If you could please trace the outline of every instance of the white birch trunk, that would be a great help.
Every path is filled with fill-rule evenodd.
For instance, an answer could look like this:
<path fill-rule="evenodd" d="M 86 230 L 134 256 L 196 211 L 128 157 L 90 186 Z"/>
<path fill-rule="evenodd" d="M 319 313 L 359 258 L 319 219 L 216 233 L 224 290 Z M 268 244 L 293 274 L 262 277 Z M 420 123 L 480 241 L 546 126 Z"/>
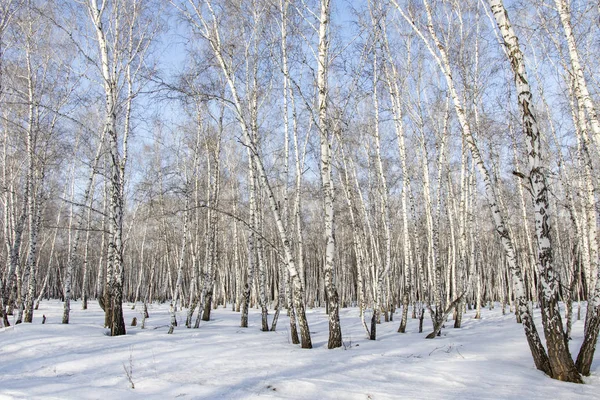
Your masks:
<path fill-rule="evenodd" d="M 402 245 L 403 261 L 405 273 L 403 278 L 405 287 L 402 300 L 403 306 L 401 321 L 398 331 L 400 333 L 405 333 L 408 315 L 408 309 L 412 287 L 413 256 L 410 243 L 409 232 L 408 193 L 411 182 L 407 164 L 407 156 L 405 140 L 406 135 L 403 122 L 402 102 L 399 82 L 400 78 L 396 66 L 394 62 L 387 62 L 383 64 L 389 93 L 391 98 L 395 132 L 396 136 L 402 174 L 402 190 L 401 199 L 402 221 Z M 383 39 L 384 49 L 387 59 L 392 60 L 392 56 L 387 35 L 387 28 L 384 17 L 381 22 L 383 25 Z M 410 64 L 410 46 L 406 57 Z"/>
<path fill-rule="evenodd" d="M 108 310 L 111 336 L 122 335 L 126 333 L 122 310 L 123 282 L 123 243 L 122 239 L 123 203 L 121 160 L 118 142 L 116 101 L 117 99 L 116 62 L 111 63 L 105 30 L 102 19 L 106 4 L 104 1 L 100 9 L 96 0 L 89 0 L 88 7 L 91 19 L 95 29 L 98 48 L 101 60 L 101 70 L 105 95 L 105 125 L 104 129 L 107 134 L 109 145 L 110 186 L 109 223 L 110 238 L 109 243 L 109 263 L 112 273 L 109 284 L 109 302 L 106 306 Z"/>
<path fill-rule="evenodd" d="M 375 38 L 373 60 L 373 89 L 374 125 L 374 132 L 376 152 L 376 160 L 379 185 L 379 195 L 382 207 L 382 214 L 381 218 L 384 234 L 384 262 L 379 264 L 375 273 L 374 280 L 376 283 L 376 291 L 370 333 L 370 340 L 376 340 L 376 327 L 383 305 L 383 289 L 384 281 L 389 273 L 391 264 L 391 239 L 389 215 L 389 203 L 388 194 L 389 192 L 381 154 L 381 142 L 379 124 L 379 102 L 377 89 L 379 81 L 378 76 L 378 56 L 377 52 L 379 32 L 375 32 Z M 374 26 L 376 25 L 373 14 L 371 17 Z"/>
<path fill-rule="evenodd" d="M 329 330 L 328 349 L 342 347 L 342 336 L 339 318 L 339 298 L 334 279 L 334 265 L 335 249 L 334 226 L 334 189 L 331 177 L 331 146 L 329 129 L 327 117 L 328 85 L 328 60 L 329 38 L 330 0 L 320 0 L 320 13 L 318 59 L 317 81 L 320 141 L 320 159 L 324 215 L 325 213 L 324 230 L 324 236 L 326 244 L 324 273 L 325 287 L 327 294 L 329 317 Z"/>
<path fill-rule="evenodd" d="M 550 235 L 550 214 L 548 194 L 548 189 L 541 152 L 541 134 L 535 116 L 531 89 L 528 82 L 524 59 L 517 39 L 503 4 L 502 0 L 489 0 L 490 6 L 497 24 L 507 48 L 507 54 L 513 70 L 527 147 L 529 164 L 529 182 L 531 186 L 535 212 L 535 223 L 537 242 L 537 257 L 541 290 L 540 298 L 542 305 L 542 318 L 548 351 L 548 355 L 551 371 L 549 375 L 556 379 L 572 382 L 581 383 L 581 379 L 573 361 L 566 341 L 558 303 L 560 277 L 553 260 L 553 248 Z"/>
<path fill-rule="evenodd" d="M 567 43 L 571 62 L 573 77 L 575 81 L 575 91 L 578 103 L 582 104 L 586 111 L 589 121 L 591 127 L 592 135 L 597 150 L 600 151 L 600 124 L 595 105 L 588 89 L 587 83 L 579 55 L 571 23 L 571 17 L 569 7 L 567 0 L 555 0 L 555 4 L 557 8 Z"/>
<path fill-rule="evenodd" d="M 34 134 L 35 127 L 36 111 L 34 88 L 34 80 L 31 62 L 30 38 L 28 38 L 26 47 L 27 79 L 29 109 L 26 145 L 28 155 L 27 158 L 27 183 L 28 187 L 27 191 L 28 227 L 29 232 L 28 255 L 26 261 L 26 271 L 29 275 L 28 289 L 26 298 L 24 322 L 32 323 L 36 283 L 37 236 L 39 228 L 40 210 L 36 209 L 40 206 L 36 200 L 35 184 L 34 180 L 35 176 L 34 162 L 35 152 Z"/>
<path fill-rule="evenodd" d="M 189 200 L 187 193 L 186 194 L 186 198 L 184 210 L 183 231 L 181 237 L 181 248 L 179 258 L 177 273 L 177 278 L 174 292 L 175 296 L 171 299 L 169 311 L 170 313 L 170 326 L 167 334 L 172 334 L 177 324 L 177 305 L 179 301 L 179 296 L 181 289 L 183 277 L 183 267 L 186 253 L 188 228 Z"/>

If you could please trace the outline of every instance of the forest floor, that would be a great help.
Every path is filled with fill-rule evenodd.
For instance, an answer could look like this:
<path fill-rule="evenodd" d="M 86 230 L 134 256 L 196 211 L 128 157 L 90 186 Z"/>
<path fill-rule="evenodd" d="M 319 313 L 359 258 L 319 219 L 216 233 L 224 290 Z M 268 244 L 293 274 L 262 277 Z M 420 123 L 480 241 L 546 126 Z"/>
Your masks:
<path fill-rule="evenodd" d="M 344 348 L 327 350 L 328 324 L 324 309 L 307 310 L 314 349 L 304 350 L 290 342 L 287 315 L 280 316 L 277 332 L 260 332 L 260 311 L 251 309 L 249 328 L 239 328 L 240 314 L 224 308 L 213 310 L 211 322 L 202 322 L 199 329 L 185 329 L 185 310 L 179 314 L 179 326 L 171 336 L 167 334 L 169 321 L 168 304 L 151 304 L 145 330 L 141 328 L 141 305 L 132 311 L 130 304 L 125 307 L 127 336 L 109 337 L 103 326 L 103 313 L 96 302 L 92 301 L 88 310 L 83 311 L 79 302 L 72 303 L 71 324 L 61 325 L 62 305 L 59 301 L 43 301 L 36 313 L 33 324 L 22 324 L 0 329 L 0 399 L 219 399 L 281 398 L 290 399 L 591 399 L 600 399 L 600 354 L 596 353 L 591 376 L 581 385 L 554 381 L 535 369 L 521 325 L 516 323 L 512 314 L 502 315 L 501 309 L 483 310 L 481 320 L 473 319 L 474 311 L 467 311 L 461 329 L 453 329 L 451 320 L 440 337 L 430 341 L 424 338 L 432 325 L 427 314 L 424 333 L 418 334 L 418 320 L 409 319 L 408 334 L 398 334 L 398 321 L 379 324 L 377 341 L 367 340 L 355 308 L 341 309 L 341 318 Z M 583 337 L 583 320 L 574 322 L 571 350 L 575 356 Z M 133 317 L 137 317 L 139 326 L 129 327 Z M 42 326 L 42 314 L 48 318 Z"/>

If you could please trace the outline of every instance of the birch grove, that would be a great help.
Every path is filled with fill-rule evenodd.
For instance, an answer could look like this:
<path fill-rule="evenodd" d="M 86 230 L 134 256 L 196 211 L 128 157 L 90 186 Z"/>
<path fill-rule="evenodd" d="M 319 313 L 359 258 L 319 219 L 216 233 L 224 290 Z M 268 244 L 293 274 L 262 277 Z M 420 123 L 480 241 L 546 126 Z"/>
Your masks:
<path fill-rule="evenodd" d="M 366 339 L 389 341 L 377 334 L 380 324 L 395 323 L 399 335 L 418 334 L 432 340 L 450 333 L 459 335 L 466 319 L 475 330 L 483 307 L 499 307 L 521 325 L 536 368 L 551 378 L 580 384 L 591 373 L 600 326 L 600 264 L 598 248 L 598 156 L 600 149 L 597 7 L 585 2 L 530 0 L 524 2 L 409 0 L 343 2 L 328 0 L 181 0 L 159 1 L 89 0 L 5 0 L 0 6 L 0 183 L 1 218 L 0 317 L 3 326 L 39 322 L 38 304 L 54 297 L 64 302 L 63 324 L 73 321 L 72 304 L 81 299 L 83 311 L 94 298 L 105 312 L 104 326 L 111 337 L 128 333 L 122 307 L 128 306 L 142 313 L 142 326 L 152 315 L 152 302 L 169 304 L 169 334 L 203 328 L 220 306 L 239 314 L 239 330 L 258 329 L 261 335 L 286 334 L 291 345 L 313 348 L 309 321 L 314 307 L 326 310 L 329 329 L 327 349 L 352 347 L 339 318 L 344 309 L 355 307 Z M 580 349 L 569 341 L 579 323 L 585 332 Z M 252 318 L 254 308 L 260 315 L 258 326 Z"/>

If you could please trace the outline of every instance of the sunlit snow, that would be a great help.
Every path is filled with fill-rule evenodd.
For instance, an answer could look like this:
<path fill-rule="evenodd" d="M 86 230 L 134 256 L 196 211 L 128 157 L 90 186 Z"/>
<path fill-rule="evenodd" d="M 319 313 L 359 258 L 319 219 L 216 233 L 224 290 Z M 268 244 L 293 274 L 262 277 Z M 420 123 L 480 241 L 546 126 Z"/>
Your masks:
<path fill-rule="evenodd" d="M 428 340 L 424 338 L 431 327 L 431 320 L 426 316 L 424 333 L 418 334 L 418 321 L 410 319 L 406 335 L 397 333 L 398 321 L 378 325 L 378 341 L 367 341 L 356 308 L 341 309 L 344 348 L 327 350 L 327 318 L 323 309 L 307 309 L 314 349 L 306 350 L 290 343 L 287 316 L 281 315 L 277 332 L 260 332 L 260 311 L 251 309 L 249 328 L 239 328 L 239 314 L 223 308 L 212 311 L 212 321 L 201 323 L 200 329 L 188 329 L 184 327 L 185 309 L 179 316 L 179 325 L 172 336 L 167 334 L 169 321 L 168 304 L 150 305 L 146 329 L 141 329 L 141 305 L 134 311 L 129 304 L 124 310 L 128 331 L 126 336 L 108 337 L 103 326 L 103 313 L 94 301 L 85 312 L 78 301 L 72 304 L 71 325 L 61 325 L 62 304 L 57 301 L 41 302 L 33 323 L 0 329 L 0 399 L 250 399 L 259 398 L 314 399 L 598 399 L 600 391 L 600 356 L 596 357 L 585 385 L 565 383 L 550 379 L 535 369 L 521 325 L 516 323 L 512 314 L 502 315 L 499 305 L 493 310 L 482 310 L 482 320 L 473 319 L 474 311 L 468 311 L 464 318 L 462 329 L 454 329 L 450 320 L 439 338 Z M 574 323 L 571 351 L 576 352 L 582 340 L 583 320 Z M 129 326 L 134 316 L 138 318 L 138 327 Z M 41 325 L 42 315 L 47 317 L 47 324 Z"/>

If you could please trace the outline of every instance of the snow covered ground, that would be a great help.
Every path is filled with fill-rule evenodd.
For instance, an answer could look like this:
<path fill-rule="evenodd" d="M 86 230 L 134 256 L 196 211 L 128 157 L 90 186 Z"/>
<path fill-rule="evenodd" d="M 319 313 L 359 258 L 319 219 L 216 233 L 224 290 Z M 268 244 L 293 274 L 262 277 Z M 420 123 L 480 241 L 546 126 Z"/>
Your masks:
<path fill-rule="evenodd" d="M 426 316 L 425 334 L 418 334 L 418 320 L 409 320 L 409 334 L 397 334 L 397 321 L 378 325 L 378 341 L 367 340 L 360 324 L 357 309 L 341 309 L 342 326 L 345 348 L 327 350 L 327 318 L 323 309 L 307 310 L 314 349 L 304 350 L 290 343 L 287 316 L 281 315 L 278 332 L 261 332 L 259 310 L 251 310 L 249 329 L 239 328 L 239 314 L 223 308 L 213 311 L 211 322 L 202 322 L 200 329 L 186 329 L 183 325 L 185 313 L 181 313 L 180 324 L 173 335 L 168 335 L 168 304 L 150 306 L 146 329 L 128 326 L 135 315 L 141 321 L 140 308 L 126 307 L 127 336 L 109 337 L 103 327 L 103 313 L 95 302 L 91 302 L 89 310 L 82 312 L 80 302 L 73 303 L 70 325 L 61 325 L 62 304 L 58 301 L 42 302 L 33 323 L 0 329 L 0 399 L 24 398 L 29 399 L 239 399 L 262 398 L 305 399 L 600 399 L 600 355 L 596 355 L 591 377 L 585 378 L 586 385 L 564 383 L 549 379 L 534 368 L 521 325 L 516 324 L 512 315 L 502 316 L 500 308 L 483 311 L 481 320 L 473 320 L 473 311 L 467 312 L 462 329 L 444 329 L 441 337 L 434 340 L 423 339 L 432 324 Z M 575 354 L 582 340 L 583 320 L 574 324 L 572 350 Z M 47 316 L 46 325 L 41 324 L 42 314 Z M 126 369 L 131 371 L 132 390 Z"/>

